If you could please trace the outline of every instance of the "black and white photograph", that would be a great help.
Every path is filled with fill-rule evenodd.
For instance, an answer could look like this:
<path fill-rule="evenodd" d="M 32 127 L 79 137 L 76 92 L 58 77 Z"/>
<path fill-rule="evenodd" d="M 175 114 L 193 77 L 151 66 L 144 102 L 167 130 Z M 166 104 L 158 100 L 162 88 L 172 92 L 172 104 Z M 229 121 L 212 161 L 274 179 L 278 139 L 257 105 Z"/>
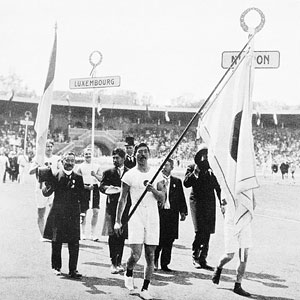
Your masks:
<path fill-rule="evenodd" d="M 299 278 L 300 274 L 300 110 L 299 82 L 300 78 L 300 0 L 273 1 L 267 0 L 160 0 L 100 0 L 2 1 L 0 13 L 0 234 L 0 300 L 7 300 L 100 300 L 120 299 L 171 300 L 184 299 L 226 300 L 245 299 L 270 300 L 296 300 L 300 298 Z"/>

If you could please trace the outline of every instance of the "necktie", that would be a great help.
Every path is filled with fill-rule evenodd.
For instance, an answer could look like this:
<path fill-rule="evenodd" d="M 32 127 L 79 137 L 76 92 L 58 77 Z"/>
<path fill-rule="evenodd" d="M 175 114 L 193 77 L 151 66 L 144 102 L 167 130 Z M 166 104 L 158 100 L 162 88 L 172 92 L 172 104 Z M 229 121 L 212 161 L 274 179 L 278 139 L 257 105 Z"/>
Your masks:
<path fill-rule="evenodd" d="M 117 170 L 119 177 L 121 177 L 121 171 L 118 167 Z"/>

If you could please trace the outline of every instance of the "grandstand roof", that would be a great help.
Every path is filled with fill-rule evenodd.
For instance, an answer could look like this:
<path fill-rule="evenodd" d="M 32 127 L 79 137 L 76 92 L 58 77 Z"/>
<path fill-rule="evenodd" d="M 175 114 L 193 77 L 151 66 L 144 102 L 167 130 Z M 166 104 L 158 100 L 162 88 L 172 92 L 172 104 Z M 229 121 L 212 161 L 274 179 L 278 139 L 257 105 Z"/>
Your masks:
<path fill-rule="evenodd" d="M 113 103 L 106 103 L 101 101 L 101 107 L 105 109 L 133 110 L 138 111 L 147 111 L 145 110 L 154 111 L 166 112 L 165 111 L 171 112 L 175 112 L 196 113 L 199 108 L 197 107 L 189 107 L 159 106 L 152 106 L 140 105 L 136 105 Z M 285 115 L 300 115 L 300 109 L 286 109 L 272 108 L 268 109 L 264 108 L 259 111 L 260 114 L 274 115 L 272 114 Z M 87 94 L 81 94 L 80 96 L 73 99 L 70 102 L 71 107 L 92 107 L 92 96 Z M 38 104 L 40 100 L 40 97 L 22 97 L 16 96 L 13 98 L 13 102 L 27 103 L 31 103 Z M 66 99 L 61 97 L 57 97 L 56 98 L 54 94 L 53 104 L 60 106 L 67 106 L 69 105 Z M 1 101 L 8 101 L 8 99 L 3 99 L 2 94 L 0 100 Z M 253 114 L 257 113 L 254 109 Z"/>
<path fill-rule="evenodd" d="M 180 107 L 158 106 L 151 106 L 141 105 L 134 105 L 110 103 L 101 103 L 101 108 L 112 109 L 129 110 L 144 111 L 148 109 L 150 111 L 156 111 L 181 112 L 185 112 L 196 113 L 198 110 L 198 108 L 188 107 Z M 70 101 L 70 105 L 73 107 L 92 107 L 92 99 L 87 96 L 87 100 Z M 13 102 L 29 103 L 33 103 L 38 104 L 41 98 L 29 98 L 15 96 L 13 99 Z M 68 102 L 64 99 L 60 99 L 54 98 L 52 103 L 55 105 L 64 106 L 68 106 Z M 4 99 L 0 99 L 0 100 L 4 101 L 8 101 Z"/>

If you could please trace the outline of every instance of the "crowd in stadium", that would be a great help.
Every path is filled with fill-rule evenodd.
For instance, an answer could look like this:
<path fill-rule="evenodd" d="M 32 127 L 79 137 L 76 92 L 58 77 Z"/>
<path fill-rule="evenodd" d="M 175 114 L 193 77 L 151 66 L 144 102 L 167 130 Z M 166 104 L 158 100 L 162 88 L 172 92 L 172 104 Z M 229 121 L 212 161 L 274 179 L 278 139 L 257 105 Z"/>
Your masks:
<path fill-rule="evenodd" d="M 280 166 L 282 162 L 296 166 L 300 165 L 300 130 L 291 128 L 271 127 L 269 128 L 253 127 L 254 144 L 257 166 L 261 168 L 271 168 L 272 163 Z M 137 134 L 130 132 L 124 134 L 124 136 L 129 135 L 134 136 L 136 143 L 146 141 L 151 149 L 152 157 L 159 159 L 164 158 L 169 152 L 178 140 L 182 132 L 177 129 L 168 130 L 164 129 L 153 128 L 152 130 L 144 130 L 144 132 Z M 0 153 L 5 155 L 9 158 L 10 162 L 14 162 L 14 158 L 21 154 L 24 147 L 24 142 L 25 132 L 24 127 L 18 127 L 14 126 L 11 130 L 7 124 L 0 127 Z M 196 131 L 189 131 L 184 137 L 176 149 L 173 155 L 178 167 L 185 167 L 182 161 L 191 161 L 197 151 Z M 35 149 L 35 131 L 29 128 L 27 134 L 27 153 L 29 162 L 34 155 Z M 64 142 L 65 138 L 62 132 L 55 130 L 48 136 L 58 143 Z"/>
<path fill-rule="evenodd" d="M 270 154 L 272 157 L 272 163 L 279 165 L 283 162 L 287 162 L 291 164 L 300 165 L 300 129 L 284 128 L 264 128 L 256 127 L 253 129 L 254 141 L 254 146 L 256 157 L 258 167 L 264 164 L 270 160 Z"/>

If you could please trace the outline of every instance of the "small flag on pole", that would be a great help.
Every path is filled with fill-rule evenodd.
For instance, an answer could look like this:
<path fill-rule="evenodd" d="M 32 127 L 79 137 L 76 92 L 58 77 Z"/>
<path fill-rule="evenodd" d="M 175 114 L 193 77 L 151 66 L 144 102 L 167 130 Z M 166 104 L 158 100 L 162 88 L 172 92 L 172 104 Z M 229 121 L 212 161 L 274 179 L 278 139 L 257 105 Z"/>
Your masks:
<path fill-rule="evenodd" d="M 275 112 L 273 115 L 274 124 L 277 126 L 278 124 L 277 114 Z"/>
<path fill-rule="evenodd" d="M 14 91 L 13 89 L 11 92 L 11 95 L 9 99 L 8 99 L 4 109 L 4 111 L 9 111 L 9 115 L 11 118 L 11 107 L 15 92 Z"/>
<path fill-rule="evenodd" d="M 9 99 L 8 100 L 9 102 L 13 102 L 12 101 L 14 97 L 14 93 L 15 93 L 13 89 L 11 92 L 11 95 Z"/>
<path fill-rule="evenodd" d="M 50 59 L 49 67 L 46 81 L 43 94 L 40 102 L 38 106 L 38 110 L 34 128 L 36 132 L 36 161 L 41 165 L 44 161 L 45 150 L 49 124 L 50 120 L 52 99 L 53 97 L 53 90 L 55 70 L 56 60 L 57 43 L 57 39 L 56 26 L 55 27 L 55 35 L 54 42 Z"/>
<path fill-rule="evenodd" d="M 147 119 L 151 119 L 151 115 L 149 110 L 149 106 L 150 105 L 146 104 L 146 117 Z"/>
<path fill-rule="evenodd" d="M 102 109 L 100 96 L 98 94 L 97 103 L 97 111 L 99 117 L 101 115 L 101 111 Z"/>
<path fill-rule="evenodd" d="M 167 109 L 165 112 L 165 118 L 166 122 L 170 122 L 170 118 L 169 117 Z"/>
<path fill-rule="evenodd" d="M 260 127 L 261 121 L 261 115 L 259 111 L 257 109 L 256 113 L 257 123 L 256 121 L 258 127 L 259 125 Z"/>
<path fill-rule="evenodd" d="M 255 206 L 253 189 L 258 187 L 255 166 L 255 161 L 252 130 L 252 91 L 254 78 L 253 55 L 252 42 L 248 51 L 243 59 L 234 71 L 233 75 L 222 90 L 218 98 L 203 113 L 199 122 L 199 133 L 209 148 L 209 159 L 211 166 L 217 177 L 222 187 L 222 193 L 225 193 L 228 205 L 227 209 L 236 234 L 237 234 L 250 223 L 253 217 L 253 211 Z"/>

